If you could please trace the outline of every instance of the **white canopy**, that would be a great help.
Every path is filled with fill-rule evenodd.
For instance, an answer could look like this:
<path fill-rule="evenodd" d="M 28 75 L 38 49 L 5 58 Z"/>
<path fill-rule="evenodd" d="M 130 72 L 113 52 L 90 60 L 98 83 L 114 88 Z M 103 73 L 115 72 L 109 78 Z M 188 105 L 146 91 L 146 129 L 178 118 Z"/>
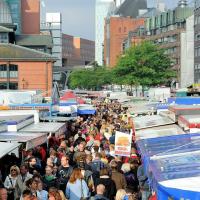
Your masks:
<path fill-rule="evenodd" d="M 19 132 L 26 132 L 30 133 L 28 132 L 37 133 L 56 133 L 54 134 L 59 135 L 63 133 L 64 131 L 65 133 L 66 127 L 65 123 L 52 123 L 46 122 L 42 123 L 44 122 L 41 123 L 33 124 L 26 127 L 20 130 Z"/>
<path fill-rule="evenodd" d="M 26 143 L 26 150 L 31 149 L 44 143 L 47 142 L 47 134 L 45 133 L 28 133 L 10 132 L 5 132 L 0 134 L 0 141 L 6 142 L 10 142 L 14 143 L 18 142 L 19 143 Z"/>
<path fill-rule="evenodd" d="M 169 188 L 174 188 L 182 190 L 198 192 L 200 192 L 200 186 L 199 188 L 200 182 L 200 177 L 198 176 L 196 177 L 190 177 L 186 178 L 174 179 L 160 182 L 158 182 L 162 185 Z"/>
<path fill-rule="evenodd" d="M 136 140 L 146 139 L 151 138 L 161 137 L 174 135 L 183 134 L 185 133 L 180 127 L 174 124 L 173 125 L 169 125 L 156 127 L 150 128 L 139 130 L 137 130 L 135 136 L 136 134 Z"/>
<path fill-rule="evenodd" d="M 170 119 L 167 117 L 156 115 L 150 115 L 152 116 L 147 116 L 137 117 L 133 119 L 135 125 L 135 129 L 137 130 L 153 127 L 165 125 L 172 124 L 174 124 L 174 122 Z"/>
<path fill-rule="evenodd" d="M 0 142 L 0 158 L 1 158 L 7 154 L 14 150 L 21 145 L 17 143 Z"/>

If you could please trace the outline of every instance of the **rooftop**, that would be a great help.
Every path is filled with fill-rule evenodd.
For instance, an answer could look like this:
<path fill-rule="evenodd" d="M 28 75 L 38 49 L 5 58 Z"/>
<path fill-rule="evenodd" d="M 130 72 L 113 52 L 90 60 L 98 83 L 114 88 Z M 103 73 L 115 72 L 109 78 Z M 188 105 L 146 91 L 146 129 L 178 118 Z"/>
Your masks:
<path fill-rule="evenodd" d="M 49 35 L 16 35 L 16 44 L 22 46 L 46 46 L 50 48 L 54 47 L 53 46 L 53 41 L 51 36 Z"/>

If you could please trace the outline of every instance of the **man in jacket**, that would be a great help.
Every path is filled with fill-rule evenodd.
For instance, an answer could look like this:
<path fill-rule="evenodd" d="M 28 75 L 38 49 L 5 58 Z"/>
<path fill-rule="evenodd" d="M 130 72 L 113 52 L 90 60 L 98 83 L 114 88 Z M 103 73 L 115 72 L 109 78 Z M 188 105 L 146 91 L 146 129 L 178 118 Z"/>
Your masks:
<path fill-rule="evenodd" d="M 28 172 L 28 167 L 25 165 L 21 165 L 20 170 L 20 175 L 18 177 L 16 181 L 15 190 L 15 199 L 19 199 L 21 195 L 26 188 L 26 181 L 30 179 L 30 177 L 31 179 L 33 175 Z"/>
<path fill-rule="evenodd" d="M 113 181 L 114 181 L 116 185 L 116 189 L 118 190 L 119 189 L 125 189 L 127 185 L 125 177 L 123 174 L 117 171 L 118 164 L 117 163 L 115 160 L 113 160 L 110 162 L 110 166 L 112 170 L 112 175 L 111 177 Z"/>
<path fill-rule="evenodd" d="M 108 198 L 104 196 L 105 188 L 106 187 L 102 184 L 98 184 L 100 185 L 97 185 L 96 190 L 96 195 L 95 196 L 90 198 L 90 200 L 110 200 Z"/>

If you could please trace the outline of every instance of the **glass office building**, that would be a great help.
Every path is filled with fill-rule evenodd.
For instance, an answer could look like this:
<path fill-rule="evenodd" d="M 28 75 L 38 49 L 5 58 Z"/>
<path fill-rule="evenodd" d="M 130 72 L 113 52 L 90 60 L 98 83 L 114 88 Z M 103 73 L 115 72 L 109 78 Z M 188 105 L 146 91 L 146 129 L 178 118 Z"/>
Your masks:
<path fill-rule="evenodd" d="M 3 25 L 3 24 L 6 25 L 12 24 L 17 26 L 17 33 L 21 33 L 21 0 L 0 0 L 0 24 Z"/>
<path fill-rule="evenodd" d="M 95 61 L 97 61 L 99 65 L 103 65 L 103 52 L 104 34 L 104 25 L 105 19 L 109 14 L 110 13 L 114 12 L 115 8 L 115 1 L 113 0 L 96 0 L 95 11 Z"/>

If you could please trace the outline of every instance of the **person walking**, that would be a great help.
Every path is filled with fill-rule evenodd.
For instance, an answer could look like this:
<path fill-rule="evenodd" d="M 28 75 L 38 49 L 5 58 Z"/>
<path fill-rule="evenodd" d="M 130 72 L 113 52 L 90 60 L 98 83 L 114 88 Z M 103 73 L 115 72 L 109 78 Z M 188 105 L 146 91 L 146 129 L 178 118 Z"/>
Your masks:
<path fill-rule="evenodd" d="M 89 189 L 86 183 L 83 178 L 83 176 L 81 172 L 81 169 L 77 168 L 73 170 L 72 175 L 71 174 L 68 184 L 67 182 L 66 193 L 66 197 L 70 200 L 78 200 L 82 199 L 83 200 L 89 198 Z"/>
<path fill-rule="evenodd" d="M 28 172 L 28 167 L 25 165 L 21 165 L 20 169 L 20 173 L 18 177 L 17 178 L 15 186 L 15 199 L 19 199 L 22 194 L 22 193 L 26 188 L 26 181 L 30 179 L 30 177 L 31 179 L 33 175 Z"/>
<path fill-rule="evenodd" d="M 15 165 L 13 167 L 12 165 L 10 169 L 10 173 L 6 178 L 4 184 L 4 185 L 7 190 L 8 196 L 8 200 L 13 200 L 14 198 L 15 187 L 18 176 L 20 173 L 20 172 L 19 168 Z"/>

